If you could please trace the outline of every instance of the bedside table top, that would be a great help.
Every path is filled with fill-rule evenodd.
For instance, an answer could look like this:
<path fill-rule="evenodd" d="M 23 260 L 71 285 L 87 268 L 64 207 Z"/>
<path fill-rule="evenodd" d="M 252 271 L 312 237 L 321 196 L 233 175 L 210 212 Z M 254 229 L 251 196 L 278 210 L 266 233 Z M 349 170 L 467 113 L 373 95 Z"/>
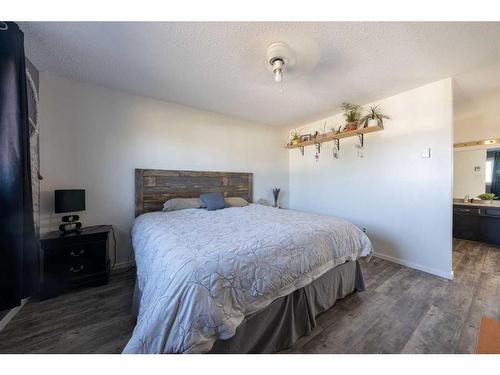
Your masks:
<path fill-rule="evenodd" d="M 91 226 L 83 227 L 77 232 L 68 233 L 66 234 L 60 231 L 54 231 L 46 233 L 41 235 L 40 240 L 47 240 L 63 238 L 71 238 L 102 233 L 106 233 L 110 231 L 112 226 L 110 225 L 97 225 L 95 226 Z"/>

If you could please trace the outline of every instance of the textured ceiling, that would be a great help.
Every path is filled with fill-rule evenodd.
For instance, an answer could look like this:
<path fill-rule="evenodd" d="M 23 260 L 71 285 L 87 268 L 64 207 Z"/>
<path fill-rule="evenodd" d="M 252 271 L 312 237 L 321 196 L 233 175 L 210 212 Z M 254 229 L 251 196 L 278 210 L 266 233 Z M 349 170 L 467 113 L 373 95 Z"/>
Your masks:
<path fill-rule="evenodd" d="M 24 31 L 27 55 L 40 70 L 79 80 L 262 123 L 291 126 L 318 119 L 336 111 L 343 101 L 364 103 L 389 96 L 446 77 L 456 77 L 458 100 L 464 100 L 500 88 L 500 23 L 379 23 L 357 22 L 305 23 L 170 23 L 116 23 L 76 22 L 70 23 L 26 22 L 19 24 Z M 285 73 L 283 95 L 267 69 L 265 59 L 266 46 L 275 41 L 284 41 L 293 48 L 297 62 L 296 68 Z"/>

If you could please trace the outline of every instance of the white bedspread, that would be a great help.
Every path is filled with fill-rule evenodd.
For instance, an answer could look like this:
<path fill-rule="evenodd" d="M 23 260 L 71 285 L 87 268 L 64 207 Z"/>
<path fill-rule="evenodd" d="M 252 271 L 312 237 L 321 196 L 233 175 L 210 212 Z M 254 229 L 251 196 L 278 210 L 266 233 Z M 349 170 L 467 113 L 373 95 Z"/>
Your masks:
<path fill-rule="evenodd" d="M 137 267 L 138 288 L 142 291 L 138 320 L 131 339 L 125 348 L 123 353 L 135 353 L 208 352 L 217 338 L 226 339 L 232 337 L 244 317 L 267 306 L 274 300 L 306 285 L 332 268 L 349 260 L 353 261 L 372 252 L 372 246 L 366 235 L 351 223 L 338 218 L 295 211 L 278 209 L 253 204 L 242 208 L 231 208 L 209 212 L 203 209 L 190 209 L 165 213 L 159 212 L 140 215 L 133 224 L 132 237 Z"/>

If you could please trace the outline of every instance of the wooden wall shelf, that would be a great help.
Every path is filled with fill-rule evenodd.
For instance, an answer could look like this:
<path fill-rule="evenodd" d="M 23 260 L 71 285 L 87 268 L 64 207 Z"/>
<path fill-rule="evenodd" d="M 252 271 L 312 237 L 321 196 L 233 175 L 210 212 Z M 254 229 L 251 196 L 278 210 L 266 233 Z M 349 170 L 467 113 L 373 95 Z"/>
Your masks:
<path fill-rule="evenodd" d="M 302 147 L 335 140 L 339 140 L 345 138 L 357 136 L 361 134 L 366 134 L 383 130 L 383 128 L 378 126 L 369 127 L 358 129 L 353 131 L 341 132 L 342 133 L 331 132 L 325 133 L 327 134 L 320 135 L 316 138 L 308 141 L 305 141 L 295 145 L 287 145 L 286 148 L 291 149 L 298 148 Z"/>
<path fill-rule="evenodd" d="M 500 138 L 496 139 L 490 139 L 461 143 L 456 143 L 454 144 L 454 148 L 470 147 L 477 146 L 489 146 L 497 144 L 500 144 Z"/>

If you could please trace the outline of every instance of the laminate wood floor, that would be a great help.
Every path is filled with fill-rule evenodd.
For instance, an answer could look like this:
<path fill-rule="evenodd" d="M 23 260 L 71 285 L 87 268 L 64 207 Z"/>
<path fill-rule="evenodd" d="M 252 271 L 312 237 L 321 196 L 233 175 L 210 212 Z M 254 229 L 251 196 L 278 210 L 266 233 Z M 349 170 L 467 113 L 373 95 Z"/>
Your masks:
<path fill-rule="evenodd" d="M 500 248 L 472 241 L 454 240 L 453 259 L 455 279 L 450 281 L 374 257 L 370 263 L 362 263 L 366 286 L 366 291 L 354 294 L 336 303 L 334 307 L 318 318 L 319 326 L 308 336 L 300 339 L 287 353 L 473 353 L 480 320 L 483 315 L 500 321 Z M 134 322 L 130 313 L 135 271 L 130 269 L 113 274 L 108 285 L 69 293 L 46 301 L 29 301 L 0 334 L 0 353 L 120 353 L 131 335 Z"/>

